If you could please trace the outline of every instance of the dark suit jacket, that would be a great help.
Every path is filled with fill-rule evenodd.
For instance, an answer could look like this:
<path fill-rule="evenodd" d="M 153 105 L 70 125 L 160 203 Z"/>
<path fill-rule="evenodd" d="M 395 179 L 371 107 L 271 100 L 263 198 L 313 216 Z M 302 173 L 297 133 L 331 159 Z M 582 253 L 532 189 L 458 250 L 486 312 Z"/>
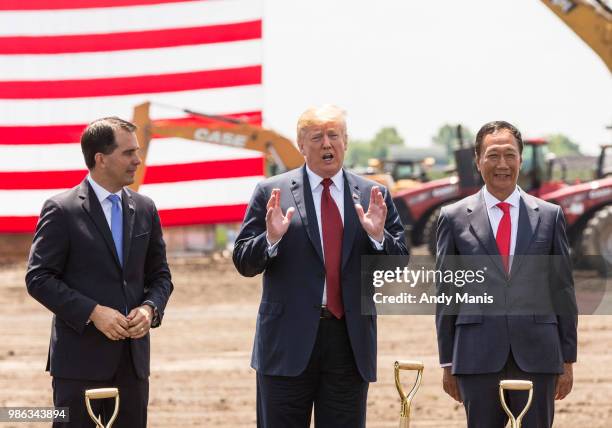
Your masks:
<path fill-rule="evenodd" d="M 562 373 L 563 362 L 575 362 L 577 353 L 577 327 L 576 304 L 564 215 L 558 206 L 521 192 L 518 227 L 514 257 L 509 277 L 505 272 L 489 220 L 483 192 L 481 191 L 442 209 L 438 222 L 437 239 L 437 269 L 444 269 L 456 262 L 456 255 L 477 256 L 487 268 L 485 290 L 496 299 L 495 315 L 486 315 L 484 305 L 480 309 L 472 307 L 453 315 L 447 313 L 448 306 L 438 305 L 436 317 L 440 363 L 453 363 L 453 374 L 480 374 L 497 372 L 503 368 L 511 351 L 520 369 L 526 372 L 539 373 Z"/>
<path fill-rule="evenodd" d="M 263 293 L 257 320 L 251 366 L 263 375 L 298 376 L 306 367 L 317 336 L 325 277 L 325 270 L 316 214 L 306 168 L 302 167 L 268 179 L 258 184 L 248 208 L 242 228 L 236 241 L 233 256 L 235 266 L 242 275 L 253 276 L 263 272 Z M 361 315 L 360 259 L 362 255 L 377 254 L 407 254 L 403 227 L 388 192 L 384 189 L 385 201 L 388 208 L 383 251 L 377 252 L 359 221 L 353 204 L 359 202 L 367 212 L 371 187 L 378 184 L 344 170 L 344 231 L 342 248 L 341 283 L 347 329 L 358 369 L 364 380 L 373 382 L 376 378 L 376 316 Z M 276 257 L 268 257 L 265 219 L 267 202 L 274 187 L 281 190 L 281 207 L 284 214 L 289 207 L 297 208 L 288 230 L 278 245 Z"/>
<path fill-rule="evenodd" d="M 28 292 L 54 314 L 53 318 L 47 368 L 53 376 L 70 379 L 103 380 L 111 378 L 118 367 L 124 341 L 112 341 L 87 321 L 96 304 L 111 307 L 123 313 L 141 305 L 147 299 L 156 305 L 160 321 L 173 287 L 167 262 L 159 217 L 153 201 L 125 188 L 122 195 L 124 268 L 120 265 L 111 232 L 97 197 L 86 179 L 76 187 L 47 200 L 42 209 L 30 253 L 26 281 Z M 129 340 L 137 375 L 143 379 L 149 376 L 149 334 L 139 340 Z"/>

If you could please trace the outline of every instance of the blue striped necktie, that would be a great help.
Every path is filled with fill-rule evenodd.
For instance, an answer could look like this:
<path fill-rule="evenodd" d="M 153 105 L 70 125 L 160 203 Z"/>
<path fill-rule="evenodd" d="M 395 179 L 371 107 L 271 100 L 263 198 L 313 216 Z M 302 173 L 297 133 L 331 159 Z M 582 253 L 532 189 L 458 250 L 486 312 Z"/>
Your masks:
<path fill-rule="evenodd" d="M 111 213 L 111 231 L 120 264 L 123 266 L 123 226 L 121 204 L 121 200 L 119 196 L 115 194 L 110 194 L 107 199 L 109 199 L 112 204 Z"/>

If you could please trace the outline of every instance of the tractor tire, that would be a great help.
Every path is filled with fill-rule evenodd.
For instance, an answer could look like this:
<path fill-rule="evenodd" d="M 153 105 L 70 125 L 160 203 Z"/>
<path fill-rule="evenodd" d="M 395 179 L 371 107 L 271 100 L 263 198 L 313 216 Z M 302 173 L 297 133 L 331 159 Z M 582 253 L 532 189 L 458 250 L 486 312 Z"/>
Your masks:
<path fill-rule="evenodd" d="M 612 276 L 612 205 L 602 208 L 588 221 L 582 234 L 581 247 L 581 256 L 591 268 L 596 270 L 604 277 Z"/>
<path fill-rule="evenodd" d="M 430 254 L 435 257 L 437 249 L 437 242 L 436 238 L 438 217 L 439 217 L 442 207 L 438 207 L 431 213 L 426 222 L 424 227 L 423 236 L 423 241 L 427 246 L 427 248 Z"/>

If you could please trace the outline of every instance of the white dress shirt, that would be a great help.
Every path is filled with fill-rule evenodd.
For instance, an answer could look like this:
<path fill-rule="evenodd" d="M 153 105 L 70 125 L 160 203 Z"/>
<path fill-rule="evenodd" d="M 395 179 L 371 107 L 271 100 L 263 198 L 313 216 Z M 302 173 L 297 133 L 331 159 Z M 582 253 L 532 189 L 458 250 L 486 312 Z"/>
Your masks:
<path fill-rule="evenodd" d="M 306 169 L 312 194 L 314 206 L 317 218 L 318 229 L 321 242 L 321 247 L 324 257 L 324 249 L 322 228 L 321 215 L 321 198 L 323 190 L 322 179 L 307 166 Z M 344 226 L 344 182 L 343 171 L 341 168 L 335 175 L 331 177 L 332 183 L 330 186 L 330 193 L 339 211 Z M 272 245 L 268 239 L 268 253 L 270 257 L 275 257 L 280 240 Z M 379 251 L 383 249 L 384 241 L 384 235 L 381 243 L 369 236 L 374 248 Z M 325 280 L 322 301 L 322 305 L 326 305 L 327 300 L 326 285 Z"/>
<path fill-rule="evenodd" d="M 100 185 L 94 181 L 90 174 L 86 177 L 88 181 L 92 187 L 100 203 L 105 217 L 110 229 L 111 227 L 111 222 L 112 202 L 107 198 L 111 193 Z M 122 189 L 115 194 L 122 200 Z M 119 204 L 120 210 L 122 210 L 122 204 Z"/>

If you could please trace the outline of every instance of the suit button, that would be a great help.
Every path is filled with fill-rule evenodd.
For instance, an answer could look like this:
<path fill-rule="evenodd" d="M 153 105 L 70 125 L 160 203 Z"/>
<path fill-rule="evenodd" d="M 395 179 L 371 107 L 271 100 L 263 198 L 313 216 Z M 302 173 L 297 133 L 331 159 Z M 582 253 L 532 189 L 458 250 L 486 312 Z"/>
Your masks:
<path fill-rule="evenodd" d="M 125 279 L 123 282 L 123 286 L 126 287 L 127 287 L 127 282 Z"/>

